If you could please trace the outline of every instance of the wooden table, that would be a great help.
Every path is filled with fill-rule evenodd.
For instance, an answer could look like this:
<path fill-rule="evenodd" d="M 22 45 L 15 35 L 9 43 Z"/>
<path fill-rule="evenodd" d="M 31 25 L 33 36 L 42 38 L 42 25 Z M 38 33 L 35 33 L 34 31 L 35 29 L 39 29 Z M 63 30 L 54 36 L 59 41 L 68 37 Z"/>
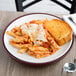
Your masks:
<path fill-rule="evenodd" d="M 1 42 L 3 30 L 8 23 L 15 18 L 21 15 L 25 14 L 27 13 L 15 12 L 4 12 L 0 11 L 0 76 L 76 76 L 76 72 L 72 73 L 67 73 L 62 71 L 62 69 L 63 65 L 67 62 L 73 62 L 74 60 L 75 55 L 76 57 L 76 39 L 75 39 L 73 47 L 69 53 L 61 60 L 59 62 L 55 63 L 40 67 L 35 67 L 23 64 L 20 63 L 15 61 L 16 60 L 11 59 L 4 50 L 5 50 L 2 45 L 2 42 Z M 56 15 L 61 17 L 63 15 Z"/>

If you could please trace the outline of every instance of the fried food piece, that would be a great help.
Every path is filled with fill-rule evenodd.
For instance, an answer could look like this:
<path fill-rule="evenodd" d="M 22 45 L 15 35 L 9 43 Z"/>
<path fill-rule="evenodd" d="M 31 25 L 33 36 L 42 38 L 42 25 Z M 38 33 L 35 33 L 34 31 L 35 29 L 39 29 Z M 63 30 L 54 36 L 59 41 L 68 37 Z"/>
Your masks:
<path fill-rule="evenodd" d="M 70 26 L 68 26 L 70 25 L 65 22 L 61 20 L 55 19 L 51 19 L 53 20 L 49 20 L 45 21 L 44 26 L 45 24 L 45 27 L 50 33 L 54 38 L 56 41 L 60 46 L 66 43 L 70 40 L 72 39 L 72 34 L 73 32 Z"/>

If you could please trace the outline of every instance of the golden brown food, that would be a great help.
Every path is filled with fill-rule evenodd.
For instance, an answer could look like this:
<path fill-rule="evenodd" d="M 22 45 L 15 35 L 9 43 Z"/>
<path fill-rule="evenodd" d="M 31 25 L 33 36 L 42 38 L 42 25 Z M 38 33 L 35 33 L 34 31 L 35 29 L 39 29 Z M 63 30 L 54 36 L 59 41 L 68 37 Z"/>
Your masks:
<path fill-rule="evenodd" d="M 65 22 L 61 20 L 55 19 L 52 20 L 49 20 L 45 21 L 44 26 L 45 24 L 45 27 L 50 33 L 54 38 L 59 45 L 62 45 L 66 43 L 70 40 L 72 39 L 72 30 L 70 26 L 68 26 L 70 25 Z"/>

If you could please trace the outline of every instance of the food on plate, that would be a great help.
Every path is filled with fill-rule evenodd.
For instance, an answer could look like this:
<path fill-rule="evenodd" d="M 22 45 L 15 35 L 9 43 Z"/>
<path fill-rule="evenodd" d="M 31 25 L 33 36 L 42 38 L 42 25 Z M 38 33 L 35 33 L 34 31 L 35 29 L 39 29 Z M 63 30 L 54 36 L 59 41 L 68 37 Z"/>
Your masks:
<path fill-rule="evenodd" d="M 22 54 L 27 53 L 27 54 L 36 58 L 42 58 L 53 54 L 60 49 L 60 45 L 62 45 L 68 41 L 71 40 L 72 35 L 72 31 L 68 24 L 60 20 L 55 19 L 51 20 L 46 19 L 44 20 L 33 20 L 28 23 L 25 23 L 17 27 L 16 25 L 12 30 L 8 31 L 6 31 L 7 34 L 13 37 L 13 38 L 10 39 L 9 43 L 13 46 L 17 48 L 18 48 L 18 53 Z M 64 31 L 64 29 L 66 30 L 68 31 Z M 63 30 L 61 29 L 64 28 Z"/>
<path fill-rule="evenodd" d="M 47 20 L 45 23 L 45 27 L 51 34 L 59 45 L 62 45 L 66 43 L 70 40 L 72 39 L 72 30 L 70 26 L 68 26 L 70 25 L 65 22 L 61 20 L 55 19 L 51 19 L 53 20 Z"/>

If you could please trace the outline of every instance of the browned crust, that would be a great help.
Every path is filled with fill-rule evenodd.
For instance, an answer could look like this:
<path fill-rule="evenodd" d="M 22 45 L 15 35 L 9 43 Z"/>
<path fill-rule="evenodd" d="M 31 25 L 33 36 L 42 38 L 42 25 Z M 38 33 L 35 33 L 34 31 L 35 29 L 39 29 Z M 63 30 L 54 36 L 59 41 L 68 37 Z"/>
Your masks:
<path fill-rule="evenodd" d="M 57 41 L 57 42 L 60 46 L 63 45 L 72 39 L 72 33 L 69 33 L 68 35 L 60 40 Z"/>
<path fill-rule="evenodd" d="M 59 46 L 60 44 L 60 46 L 65 44 L 66 43 L 70 40 L 72 39 L 72 33 L 73 33 L 72 29 L 69 24 L 64 21 L 56 19 L 54 19 L 52 20 L 57 22 L 60 21 L 58 22 L 63 23 L 69 27 L 70 31 L 68 35 L 67 36 L 60 39 L 56 39 L 46 27 L 45 25 L 45 27 L 50 33 L 58 44 Z M 51 22 L 52 22 L 52 21 L 51 20 Z"/>

